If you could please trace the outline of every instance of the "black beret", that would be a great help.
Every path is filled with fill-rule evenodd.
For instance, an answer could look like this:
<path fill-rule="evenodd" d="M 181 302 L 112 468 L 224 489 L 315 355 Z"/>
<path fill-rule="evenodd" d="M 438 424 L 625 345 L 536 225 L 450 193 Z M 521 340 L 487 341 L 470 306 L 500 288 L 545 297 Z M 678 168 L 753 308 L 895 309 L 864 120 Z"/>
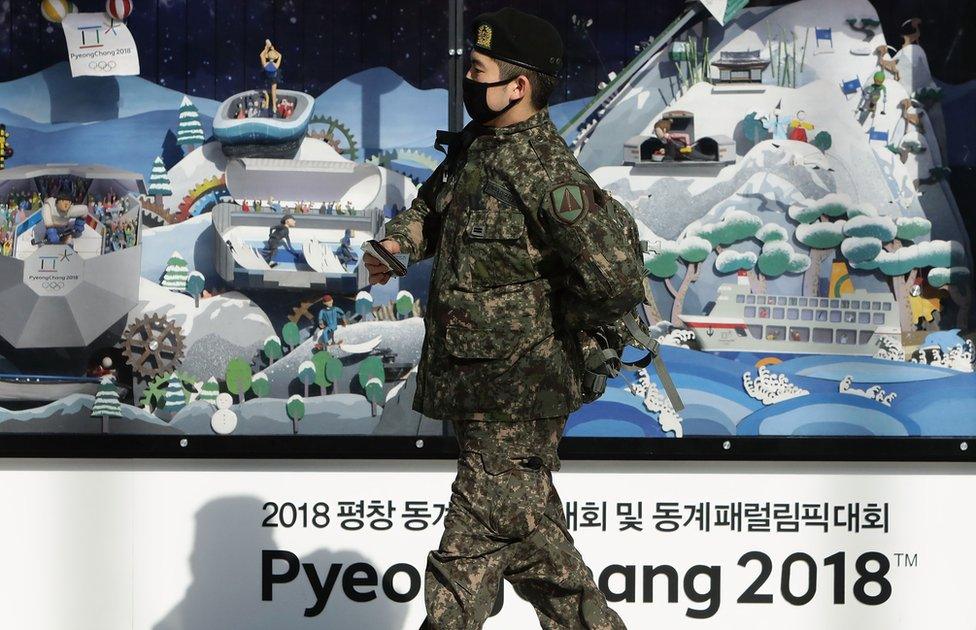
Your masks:
<path fill-rule="evenodd" d="M 474 49 L 493 58 L 524 67 L 548 75 L 557 76 L 561 70 L 563 53 L 563 45 L 560 35 L 554 26 L 546 20 L 510 7 L 507 7 L 495 12 L 481 14 L 473 21 Z"/>

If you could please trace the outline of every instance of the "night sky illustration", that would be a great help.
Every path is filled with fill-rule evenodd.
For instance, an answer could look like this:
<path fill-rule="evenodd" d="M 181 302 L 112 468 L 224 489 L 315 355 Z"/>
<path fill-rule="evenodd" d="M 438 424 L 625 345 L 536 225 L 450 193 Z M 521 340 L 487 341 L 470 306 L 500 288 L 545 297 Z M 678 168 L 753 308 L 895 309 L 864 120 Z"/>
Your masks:
<path fill-rule="evenodd" d="M 316 96 L 341 79 L 367 68 L 386 65 L 418 88 L 443 88 L 447 86 L 448 0 L 137 0 L 128 24 L 138 44 L 143 78 L 192 95 L 221 100 L 232 94 L 261 85 L 258 55 L 268 37 L 284 54 L 283 83 L 293 89 L 302 89 Z M 658 33 L 681 12 L 685 0 L 467 0 L 464 5 L 466 27 L 477 14 L 511 5 L 542 16 L 557 24 L 567 45 L 565 73 L 554 102 L 593 95 L 608 71 L 618 71 L 634 54 L 634 44 Z M 957 0 L 874 0 L 889 40 L 898 42 L 899 23 L 916 14 L 924 19 L 925 45 L 935 76 L 952 83 L 976 78 L 976 3 Z M 66 60 L 65 42 L 59 28 L 45 21 L 39 11 L 40 0 L 0 0 L 0 82 L 18 78 Z M 80 11 L 91 12 L 104 9 L 102 0 L 74 0 Z M 572 15 L 594 20 L 589 29 L 573 25 Z M 783 4 L 782 0 L 754 0 L 753 5 Z"/>

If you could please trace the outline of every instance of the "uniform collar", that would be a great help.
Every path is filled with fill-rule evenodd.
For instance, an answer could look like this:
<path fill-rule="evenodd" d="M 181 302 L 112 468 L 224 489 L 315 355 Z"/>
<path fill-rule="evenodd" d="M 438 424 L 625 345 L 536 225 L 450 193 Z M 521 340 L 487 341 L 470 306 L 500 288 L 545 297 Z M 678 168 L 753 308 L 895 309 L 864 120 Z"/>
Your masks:
<path fill-rule="evenodd" d="M 544 124 L 549 121 L 549 108 L 545 107 L 523 121 L 503 127 L 492 127 L 473 122 L 469 123 L 468 128 L 470 128 L 471 132 L 477 135 L 503 136 L 521 132 Z"/>
<path fill-rule="evenodd" d="M 545 107 L 527 119 L 518 123 L 504 127 L 490 127 L 471 121 L 460 132 L 452 132 L 441 130 L 436 131 L 435 148 L 443 152 L 449 157 L 457 156 L 459 150 L 465 149 L 480 137 L 492 137 L 500 139 L 529 129 L 548 124 L 552 124 L 549 115 L 549 108 Z"/>

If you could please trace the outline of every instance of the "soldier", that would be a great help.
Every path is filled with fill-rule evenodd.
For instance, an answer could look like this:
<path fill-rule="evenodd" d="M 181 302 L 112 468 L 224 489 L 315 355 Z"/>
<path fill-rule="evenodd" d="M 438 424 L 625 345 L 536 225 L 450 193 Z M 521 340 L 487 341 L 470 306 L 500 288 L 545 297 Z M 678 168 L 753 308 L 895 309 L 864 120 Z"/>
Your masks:
<path fill-rule="evenodd" d="M 547 104 L 562 63 L 562 42 L 554 27 L 540 18 L 509 8 L 479 16 L 473 24 L 476 41 L 464 83 L 464 104 L 473 121 L 457 134 L 437 133 L 448 144 L 447 157 L 421 187 L 412 205 L 387 223 L 382 245 L 393 254 L 405 252 L 413 263 L 438 254 L 432 274 L 413 409 L 431 417 L 452 422 L 459 446 L 458 470 L 439 548 L 429 553 L 425 581 L 427 616 L 423 629 L 480 629 L 491 611 L 502 578 L 507 579 L 521 597 L 532 603 L 543 628 L 617 630 L 626 627 L 606 601 L 572 540 L 551 472 L 561 468 L 557 450 L 568 415 L 582 405 L 584 367 L 580 332 L 586 322 L 614 321 L 643 300 L 642 265 L 626 242 L 623 229 L 606 209 L 609 200 L 575 159 L 550 119 Z M 371 283 L 385 283 L 391 275 L 373 256 L 365 255 Z"/>

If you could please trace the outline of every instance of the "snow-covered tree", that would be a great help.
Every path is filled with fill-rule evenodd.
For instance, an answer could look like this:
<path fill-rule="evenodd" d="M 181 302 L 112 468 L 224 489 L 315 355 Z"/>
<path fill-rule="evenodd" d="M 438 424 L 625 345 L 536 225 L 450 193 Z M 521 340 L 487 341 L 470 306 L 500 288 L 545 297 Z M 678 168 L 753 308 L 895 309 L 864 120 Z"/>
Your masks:
<path fill-rule="evenodd" d="M 855 206 L 852 200 L 844 194 L 830 193 L 818 199 L 790 206 L 787 212 L 788 217 L 798 223 L 794 235 L 797 241 L 809 248 L 810 263 L 804 275 L 803 288 L 803 295 L 817 296 L 819 292 L 820 271 L 824 262 L 845 239 L 843 228 L 849 214 Z M 867 212 L 867 209 L 859 209 L 853 213 Z"/>
<path fill-rule="evenodd" d="M 168 261 L 164 271 L 161 283 L 162 286 L 174 291 L 184 292 L 187 288 L 187 282 L 189 275 L 189 268 L 187 262 L 178 251 L 174 251 Z"/>
<path fill-rule="evenodd" d="M 935 240 L 912 243 L 930 232 L 932 223 L 923 217 L 899 217 L 893 220 L 889 217 L 864 215 L 848 221 L 844 230 L 846 239 L 841 246 L 842 252 L 853 268 L 863 270 L 877 270 L 886 275 L 899 309 L 902 331 L 910 331 L 914 324 L 909 291 L 922 269 L 929 268 L 929 283 L 935 287 L 949 285 L 950 296 L 959 308 L 960 320 L 956 323 L 964 328 L 971 298 L 967 289 L 968 270 L 964 268 L 965 256 L 962 245 L 955 241 Z"/>
<path fill-rule="evenodd" d="M 276 335 L 270 335 L 265 341 L 263 347 L 263 351 L 270 365 L 283 356 L 281 341 Z"/>
<path fill-rule="evenodd" d="M 150 180 L 148 188 L 148 193 L 154 196 L 156 205 L 161 203 L 163 196 L 172 196 L 171 182 L 162 157 L 157 157 L 154 162 L 150 176 Z"/>
<path fill-rule="evenodd" d="M 251 382 L 251 391 L 258 397 L 267 397 L 270 393 L 270 385 L 268 377 L 263 371 L 254 375 Z"/>
<path fill-rule="evenodd" d="M 102 421 L 101 429 L 103 433 L 108 433 L 109 429 L 108 422 L 110 417 L 121 417 L 122 415 L 118 389 L 115 384 L 112 376 L 104 376 L 101 380 L 98 390 L 96 394 L 91 412 L 91 417 L 101 417 Z"/>
<path fill-rule="evenodd" d="M 165 389 L 163 409 L 169 413 L 175 413 L 184 408 L 187 403 L 187 394 L 181 379 L 178 374 L 174 372 L 170 375 L 166 390 Z"/>
<path fill-rule="evenodd" d="M 699 279 L 701 263 L 705 261 L 713 250 L 722 253 L 729 245 L 752 238 L 763 225 L 760 219 L 746 211 L 731 209 L 725 212 L 719 221 L 710 223 L 693 222 L 676 241 L 660 241 L 657 253 L 651 253 L 644 263 L 651 275 L 664 280 L 665 285 L 674 298 L 671 316 L 672 323 L 680 326 L 683 322 L 681 316 L 684 300 L 692 283 Z M 679 261 L 686 264 L 687 268 L 679 288 L 675 289 L 670 280 L 677 272 Z"/>
<path fill-rule="evenodd" d="M 362 318 L 365 318 L 372 313 L 373 299 L 371 294 L 366 291 L 361 291 L 356 295 L 355 306 L 355 313 Z"/>
<path fill-rule="evenodd" d="M 201 387 L 197 400 L 203 401 L 215 406 L 216 406 L 217 398 L 220 392 L 219 385 L 215 377 L 210 377 Z"/>
<path fill-rule="evenodd" d="M 408 291 L 404 290 L 400 290 L 397 295 L 395 305 L 396 314 L 398 319 L 409 317 L 413 313 L 414 300 L 413 295 Z"/>
<path fill-rule="evenodd" d="M 376 406 L 381 405 L 384 401 L 384 396 L 383 381 L 380 379 L 372 376 L 366 383 L 364 390 L 367 399 L 371 404 L 371 412 L 374 417 L 376 414 Z"/>
<path fill-rule="evenodd" d="M 303 398 L 297 395 L 293 395 L 286 401 L 286 414 L 292 419 L 293 425 L 293 431 L 296 435 L 298 432 L 298 425 L 305 415 L 305 406 Z"/>
<path fill-rule="evenodd" d="M 189 97 L 184 96 L 180 106 L 179 115 L 179 123 L 177 131 L 177 140 L 179 145 L 184 146 L 187 153 L 197 146 L 202 145 L 205 140 L 204 132 L 199 119 L 199 112 L 196 106 L 190 101 Z"/>
<path fill-rule="evenodd" d="M 186 286 L 186 290 L 190 295 L 194 297 L 196 307 L 199 307 L 199 301 L 205 287 L 205 278 L 202 273 L 193 270 L 187 277 Z"/>
<path fill-rule="evenodd" d="M 312 361 L 306 360 L 299 365 L 298 372 L 298 379 L 304 386 L 304 397 L 309 397 L 309 387 L 316 381 L 316 366 Z"/>

